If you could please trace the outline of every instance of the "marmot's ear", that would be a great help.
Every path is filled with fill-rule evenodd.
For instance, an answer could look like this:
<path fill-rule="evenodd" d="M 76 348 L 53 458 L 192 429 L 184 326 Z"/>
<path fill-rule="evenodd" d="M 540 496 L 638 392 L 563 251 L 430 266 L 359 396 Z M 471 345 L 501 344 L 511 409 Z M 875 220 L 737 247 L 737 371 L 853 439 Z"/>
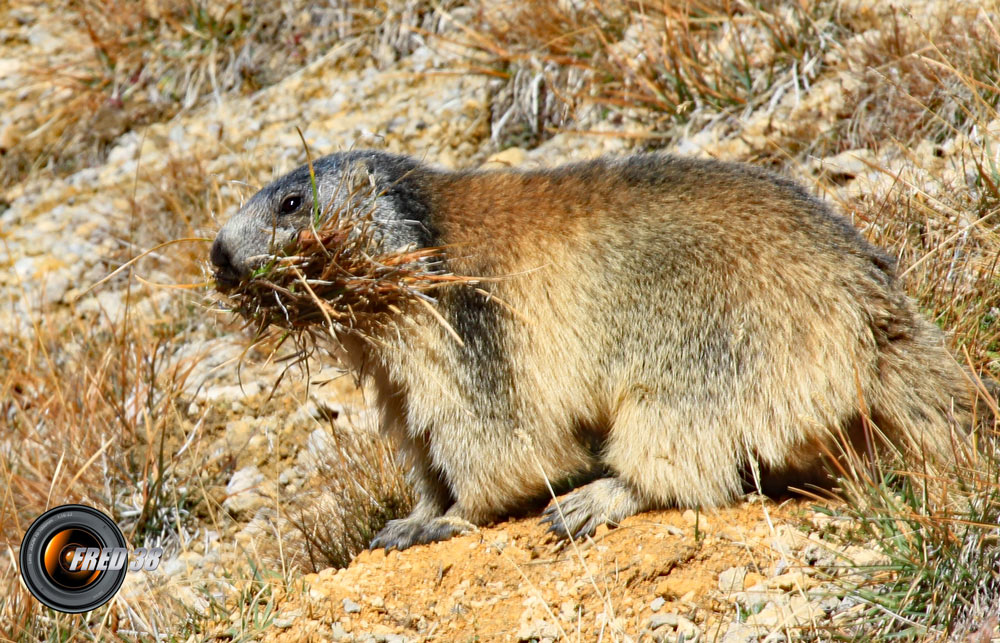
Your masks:
<path fill-rule="evenodd" d="M 362 160 L 358 160 L 351 163 L 344 171 L 343 189 L 351 196 L 366 196 L 374 193 L 376 186 L 376 182 L 374 173 L 368 162 Z"/>

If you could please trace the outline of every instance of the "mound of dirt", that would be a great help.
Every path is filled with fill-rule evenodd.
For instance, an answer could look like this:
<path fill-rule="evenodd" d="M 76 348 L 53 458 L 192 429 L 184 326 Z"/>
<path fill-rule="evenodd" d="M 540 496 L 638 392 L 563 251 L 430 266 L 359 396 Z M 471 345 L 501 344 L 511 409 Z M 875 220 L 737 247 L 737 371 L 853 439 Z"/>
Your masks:
<path fill-rule="evenodd" d="M 627 519 L 618 529 L 601 528 L 594 538 L 563 548 L 547 539 L 545 530 L 535 517 L 505 522 L 461 537 L 399 552 L 369 551 L 358 556 L 348 568 L 305 575 L 306 589 L 285 596 L 268 641 L 324 640 L 389 641 L 420 640 L 697 640 L 757 640 L 770 634 L 834 624 L 850 606 L 831 598 L 826 578 L 833 551 L 816 532 L 810 535 L 795 526 L 825 519 L 804 500 L 790 500 L 780 505 L 752 496 L 739 506 L 697 514 L 691 510 L 650 512 Z"/>

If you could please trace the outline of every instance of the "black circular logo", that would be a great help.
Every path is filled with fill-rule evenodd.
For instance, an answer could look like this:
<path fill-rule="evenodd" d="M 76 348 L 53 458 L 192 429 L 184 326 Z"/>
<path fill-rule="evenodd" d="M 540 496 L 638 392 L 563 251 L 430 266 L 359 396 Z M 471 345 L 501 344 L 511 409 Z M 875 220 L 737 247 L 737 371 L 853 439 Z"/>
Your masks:
<path fill-rule="evenodd" d="M 106 603 L 116 594 L 124 580 L 127 565 L 96 564 L 97 553 L 116 549 L 122 552 L 126 546 L 125 539 L 117 525 L 108 516 L 93 508 L 80 505 L 62 505 L 46 512 L 34 521 L 28 529 L 22 542 L 19 556 L 22 577 L 28 589 L 36 599 L 54 610 L 69 613 L 78 613 L 92 610 Z M 92 561 L 84 561 L 83 552 L 91 553 Z"/>

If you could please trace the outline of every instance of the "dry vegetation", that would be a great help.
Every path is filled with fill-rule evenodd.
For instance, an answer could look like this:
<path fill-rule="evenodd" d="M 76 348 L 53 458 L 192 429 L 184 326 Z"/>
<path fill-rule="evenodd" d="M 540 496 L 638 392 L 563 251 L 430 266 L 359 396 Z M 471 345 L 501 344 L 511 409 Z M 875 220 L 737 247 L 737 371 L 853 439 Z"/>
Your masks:
<path fill-rule="evenodd" d="M 28 524 L 45 508 L 70 502 L 83 502 L 107 511 L 118 519 L 128 537 L 140 540 L 163 538 L 187 519 L 193 500 L 189 477 L 176 469 L 173 455 L 191 424 L 177 404 L 191 362 L 171 360 L 165 348 L 175 335 L 169 316 L 158 321 L 139 316 L 115 325 L 84 319 L 66 325 L 45 317 L 38 319 L 32 342 L 5 336 L 0 361 L 3 366 L 2 396 L 8 443 L 0 457 L 3 493 L 1 530 L 7 547 L 15 547 Z M 12 639 L 42 637 L 51 626 L 72 624 L 72 618 L 46 615 L 19 585 L 16 566 L 6 560 L 2 572 L 6 590 L 0 601 L 4 635 Z"/>
<path fill-rule="evenodd" d="M 417 41 L 416 30 L 436 31 L 440 18 L 435 13 L 436 2 L 412 1 L 399 4 L 380 0 L 339 1 L 323 4 L 261 0 L 240 3 L 179 0 L 58 0 L 50 9 L 65 14 L 74 29 L 83 34 L 82 41 L 68 40 L 55 60 L 31 60 L 34 82 L 21 90 L 25 108 L 0 146 L 0 188 L 7 188 L 26 177 L 49 171 L 60 176 L 101 162 L 116 137 L 150 123 L 165 121 L 181 111 L 235 94 L 246 94 L 272 84 L 333 49 L 354 54 L 358 59 L 385 65 L 412 51 Z"/>
<path fill-rule="evenodd" d="M 547 0 L 535 3 L 472 3 L 474 18 L 449 42 L 467 52 L 464 67 L 498 78 L 491 107 L 494 145 L 535 145 L 564 130 L 586 130 L 634 138 L 638 147 L 661 147 L 712 128 L 740 142 L 735 156 L 800 174 L 812 167 L 817 190 L 828 192 L 869 238 L 899 257 L 901 279 L 929 316 L 951 334 L 954 351 L 987 381 L 1000 377 L 1000 83 L 1000 14 L 996 3 L 942 2 L 928 23 L 919 23 L 901 9 L 814 0 L 800 2 Z M 183 390 L 198 357 L 177 357 L 187 329 L 205 315 L 205 302 L 159 291 L 156 307 L 125 302 L 125 313 L 40 310 L 30 337 L 0 337 L 0 414 L 7 436 L 0 451 L 0 529 L 7 554 L 0 569 L 0 635 L 13 640 L 99 638 L 111 632 L 166 631 L 168 637 L 254 637 L 274 619 L 275 588 L 295 592 L 295 570 L 345 564 L 384 521 L 411 501 L 384 445 L 333 428 L 341 460 L 319 464 L 316 478 L 282 511 L 297 539 L 281 557 L 249 554 L 249 566 L 227 579 L 229 594 L 205 594 L 208 607 L 201 613 L 155 607 L 155 593 L 144 603 L 72 617 L 41 609 L 16 582 L 15 551 L 31 519 L 55 504 L 83 501 L 113 514 L 131 538 L 155 539 L 176 548 L 200 522 L 212 523 L 222 511 L 217 490 L 232 470 L 201 448 L 202 435 L 226 423 L 225 410 L 209 408 L 193 413 Z M 225 95 L 253 92 L 321 55 L 335 41 L 353 43 L 358 59 L 385 65 L 437 31 L 446 9 L 424 2 L 333 3 L 328 9 L 307 9 L 304 3 L 103 2 L 83 0 L 60 5 L 86 33 L 86 45 L 56 65 L 38 60 L 38 84 L 27 90 L 43 107 L 24 117 L 21 138 L 0 157 L 2 187 L 50 172 L 65 173 L 100 161 L 107 145 L 121 134 Z M 862 640 L 890 635 L 935 640 L 997 625 L 1000 563 L 996 526 L 1000 516 L 1000 465 L 994 444 L 1000 413 L 984 385 L 979 451 L 965 455 L 956 471 L 932 481 L 887 464 L 844 471 L 845 512 L 858 523 L 857 538 L 880 544 L 893 562 L 862 585 L 843 588 L 871 606 L 851 634 Z M 176 237 L 198 237 L 237 201 L 189 158 L 158 176 L 138 176 L 149 197 L 133 203 L 132 229 L 122 238 L 120 263 L 139 250 Z M 204 281 L 200 261 L 208 246 L 191 243 L 145 259 L 181 284 Z M 813 162 L 842 152 L 857 161 L 846 171 Z M 825 102 L 821 87 L 842 87 L 846 100 Z M 809 109 L 787 105 L 794 95 L 806 103 L 813 90 L 821 98 Z M 368 480 L 359 487 L 341 481 L 346 468 Z M 131 281 L 130 289 L 149 301 L 147 286 Z"/>
<path fill-rule="evenodd" d="M 390 323 L 391 316 L 421 303 L 433 310 L 433 292 L 450 285 L 478 283 L 476 279 L 449 274 L 441 268 L 439 248 L 423 248 L 403 253 L 384 251 L 374 218 L 376 197 L 373 179 L 363 165 L 351 172 L 325 207 L 317 203 L 315 174 L 310 163 L 314 203 L 311 226 L 303 231 L 279 254 L 272 257 L 247 280 L 240 282 L 228 294 L 234 312 L 242 316 L 262 334 L 272 326 L 285 329 L 300 348 L 299 359 L 306 360 L 318 344 L 338 333 L 352 333 L 369 342 L 379 342 L 384 327 Z"/>
<path fill-rule="evenodd" d="M 807 83 L 820 72 L 819 56 L 834 43 L 830 34 L 837 26 L 830 18 L 837 5 L 831 2 L 787 2 L 669 1 L 648 3 L 617 0 L 571 2 L 545 1 L 484 6 L 481 23 L 469 30 L 469 44 L 481 54 L 483 62 L 507 82 L 493 106 L 493 140 L 536 142 L 578 122 L 581 110 L 597 107 L 602 117 L 627 115 L 644 123 L 639 139 L 663 139 L 676 132 L 675 127 L 693 120 L 696 128 L 725 114 L 736 114 L 764 106 L 796 83 Z"/>
<path fill-rule="evenodd" d="M 132 274 L 122 271 L 108 283 L 124 283 L 124 308 L 71 311 L 40 310 L 29 338 L 5 334 L 0 343 L 0 410 L 7 432 L 0 458 L 0 532 L 8 552 L 15 551 L 29 523 L 47 508 L 66 503 L 85 503 L 113 515 L 129 541 L 164 546 L 169 556 L 185 551 L 205 530 L 226 522 L 225 484 L 233 472 L 233 454 L 210 452 L 210 436 L 222 430 L 230 416 L 226 408 L 193 406 L 188 378 L 204 355 L 180 351 L 185 336 L 211 304 L 209 298 L 194 298 L 143 283 L 142 275 L 160 274 L 175 284 L 203 280 L 205 244 L 196 242 L 215 213 L 237 205 L 197 163 L 170 160 L 163 174 L 143 177 L 144 199 L 133 199 L 130 228 L 119 244 L 122 264 L 139 249 L 186 237 L 193 240 L 144 257 Z M 335 437 L 335 460 L 316 462 L 317 475 L 281 508 L 281 520 L 296 537 L 277 547 L 266 547 L 250 556 L 250 566 L 219 582 L 240 589 L 235 593 L 204 592 L 205 607 L 197 615 L 187 615 L 188 606 L 172 602 L 172 587 L 150 588 L 134 603 L 118 611 L 102 610 L 89 617 L 57 614 L 40 606 L 20 584 L 14 556 L 4 560 L 0 572 L 5 590 L 0 596 L 0 635 L 13 640 L 91 638 L 109 634 L 160 630 L 224 635 L 232 629 L 235 609 L 239 633 L 262 632 L 272 619 L 270 595 L 274 587 L 290 587 L 292 572 L 344 565 L 366 545 L 385 521 L 408 510 L 412 498 L 387 446 L 367 431 L 344 431 L 330 416 L 327 428 Z M 342 475 L 345 470 L 366 473 L 360 485 Z M 278 349 L 264 340 L 264 355 Z"/>

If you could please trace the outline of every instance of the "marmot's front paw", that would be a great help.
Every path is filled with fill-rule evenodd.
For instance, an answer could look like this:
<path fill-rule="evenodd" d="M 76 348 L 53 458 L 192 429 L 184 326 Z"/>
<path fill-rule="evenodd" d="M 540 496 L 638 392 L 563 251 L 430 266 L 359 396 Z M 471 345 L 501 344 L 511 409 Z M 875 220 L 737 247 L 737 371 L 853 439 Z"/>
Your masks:
<path fill-rule="evenodd" d="M 412 518 L 390 520 L 368 546 L 372 549 L 381 548 L 403 550 L 413 545 L 422 544 L 443 540 L 475 530 L 476 526 L 462 518 L 443 516 L 427 520 Z"/>

